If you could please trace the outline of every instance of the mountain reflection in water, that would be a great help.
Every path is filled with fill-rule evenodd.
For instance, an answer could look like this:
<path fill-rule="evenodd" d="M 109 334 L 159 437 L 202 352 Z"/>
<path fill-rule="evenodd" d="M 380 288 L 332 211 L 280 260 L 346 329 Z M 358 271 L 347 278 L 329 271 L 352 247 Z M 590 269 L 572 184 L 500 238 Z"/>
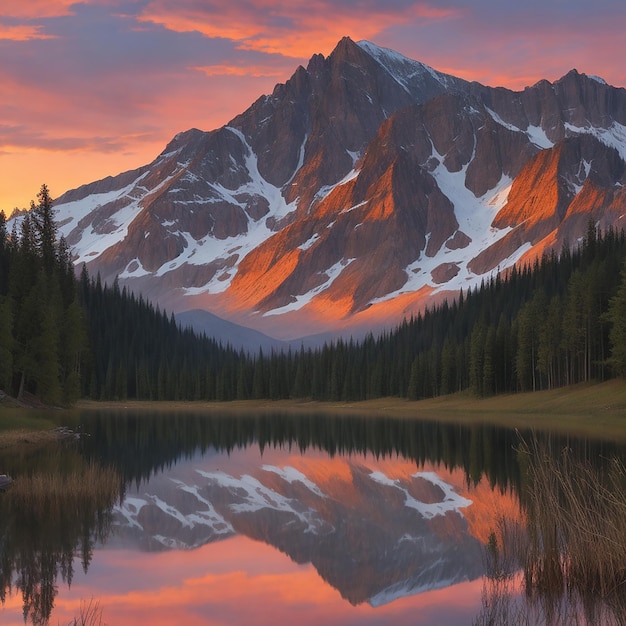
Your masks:
<path fill-rule="evenodd" d="M 325 623 L 468 624 L 480 611 L 485 594 L 486 548 L 500 519 L 523 523 L 519 500 L 523 481 L 518 456 L 519 434 L 496 427 L 447 425 L 422 421 L 281 415 L 249 417 L 226 416 L 101 414 L 86 413 L 76 425 L 85 434 L 71 451 L 86 463 L 114 469 L 123 487 L 123 497 L 110 511 L 110 533 L 102 536 L 101 513 L 92 513 L 91 538 L 96 548 L 84 571 L 75 571 L 71 587 L 55 586 L 53 623 L 68 623 L 79 611 L 80 599 L 96 598 L 104 609 L 103 621 L 110 624 L 164 624 Z M 583 456 L 608 458 L 620 451 L 613 444 L 546 437 L 552 447 L 567 445 Z M 11 624 L 22 608 L 17 593 L 8 593 L 0 617 L 0 624 Z M 65 543 L 73 550 L 85 540 L 85 524 L 81 536 Z M 67 570 L 67 563 L 57 563 L 58 572 Z"/>
<path fill-rule="evenodd" d="M 398 461 L 380 462 L 364 457 L 354 459 L 292 456 L 288 452 L 272 451 L 260 456 L 257 450 L 249 449 L 242 453 L 234 453 L 228 461 L 220 456 L 202 457 L 171 468 L 165 480 L 154 480 L 130 494 L 115 515 L 115 535 L 127 545 L 155 550 L 166 548 L 189 549 L 237 535 L 242 535 L 278 548 L 296 563 L 311 563 L 322 577 L 353 605 L 368 602 L 375 607 L 399 597 L 478 578 L 483 572 L 481 542 L 471 535 L 463 510 L 473 504 L 464 494 L 462 473 L 438 475 L 429 467 L 417 472 L 414 464 Z"/>

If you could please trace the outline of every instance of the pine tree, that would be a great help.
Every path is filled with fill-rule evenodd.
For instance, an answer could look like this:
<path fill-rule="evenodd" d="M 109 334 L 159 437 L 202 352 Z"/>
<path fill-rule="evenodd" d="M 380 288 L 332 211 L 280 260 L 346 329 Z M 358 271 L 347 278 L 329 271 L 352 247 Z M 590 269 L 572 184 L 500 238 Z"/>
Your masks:
<path fill-rule="evenodd" d="M 8 297 L 0 295 L 0 389 L 8 393 L 11 391 L 13 367 L 13 335 L 12 331 L 13 323 L 13 319 L 11 302 Z"/>
<path fill-rule="evenodd" d="M 611 300 L 606 317 L 609 321 L 611 325 L 609 336 L 611 347 L 610 363 L 614 370 L 621 376 L 626 376 L 626 264 L 621 273 L 621 282 L 618 290 L 616 294 Z"/>
<path fill-rule="evenodd" d="M 470 344 L 470 358 L 469 377 L 470 389 L 472 393 L 479 396 L 483 395 L 483 381 L 485 351 L 485 343 L 486 329 L 483 323 L 476 325 L 471 335 Z"/>
<path fill-rule="evenodd" d="M 53 202 L 47 186 L 43 184 L 37 196 L 38 203 L 31 202 L 31 213 L 36 236 L 36 242 L 42 256 L 44 267 L 49 274 L 55 266 L 57 230 L 54 219 Z"/>

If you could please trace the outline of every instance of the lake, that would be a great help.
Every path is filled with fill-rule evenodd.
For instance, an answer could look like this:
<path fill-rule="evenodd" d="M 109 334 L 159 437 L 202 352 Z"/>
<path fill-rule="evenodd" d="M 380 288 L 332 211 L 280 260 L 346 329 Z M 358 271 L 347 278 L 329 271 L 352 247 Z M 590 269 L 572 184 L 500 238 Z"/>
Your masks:
<path fill-rule="evenodd" d="M 626 579 L 624 526 L 606 540 L 612 548 L 603 555 L 600 525 L 626 523 L 623 465 L 626 448 L 613 442 L 516 431 L 480 424 L 468 426 L 404 419 L 287 414 L 235 415 L 87 411 L 56 418 L 75 433 L 57 444 L 20 452 L 0 452 L 0 470 L 13 476 L 16 482 L 0 496 L 1 624 L 67 624 L 91 611 L 94 624 L 123 625 L 321 624 L 516 624 L 624 623 L 626 612 L 617 583 Z"/>

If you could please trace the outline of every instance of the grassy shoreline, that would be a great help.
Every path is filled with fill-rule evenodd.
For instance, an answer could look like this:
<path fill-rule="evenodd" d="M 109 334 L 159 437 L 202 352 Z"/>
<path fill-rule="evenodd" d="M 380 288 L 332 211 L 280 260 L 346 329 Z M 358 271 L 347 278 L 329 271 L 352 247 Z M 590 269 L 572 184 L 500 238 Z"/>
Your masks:
<path fill-rule="evenodd" d="M 612 380 L 604 383 L 591 383 L 533 393 L 500 395 L 488 398 L 478 398 L 465 393 L 418 401 L 410 401 L 398 398 L 384 398 L 359 402 L 319 402 L 302 400 L 210 402 L 196 401 L 79 401 L 70 411 L 108 410 L 142 412 L 164 411 L 217 413 L 222 414 L 279 413 L 372 416 L 385 416 L 408 419 L 423 419 L 462 423 L 487 423 L 514 428 L 531 428 L 601 438 L 613 438 L 626 441 L 626 380 Z M 49 409 L 37 410 L 10 408 L 0 408 L 0 430 L 8 431 L 20 428 L 28 430 L 47 429 L 51 423 Z"/>
<path fill-rule="evenodd" d="M 488 398 L 478 398 L 466 393 L 416 401 L 394 398 L 385 398 L 356 402 L 319 402 L 302 400 L 210 402 L 194 401 L 166 402 L 132 401 L 107 402 L 81 401 L 74 408 L 81 410 L 182 411 L 216 413 L 286 412 L 301 413 L 321 413 L 330 415 L 386 416 L 400 418 L 437 420 L 462 423 L 488 423 L 515 428 L 531 428 L 597 437 L 615 437 L 626 441 L 626 380 L 612 380 L 604 383 L 592 383 L 533 393 L 500 395 Z"/>

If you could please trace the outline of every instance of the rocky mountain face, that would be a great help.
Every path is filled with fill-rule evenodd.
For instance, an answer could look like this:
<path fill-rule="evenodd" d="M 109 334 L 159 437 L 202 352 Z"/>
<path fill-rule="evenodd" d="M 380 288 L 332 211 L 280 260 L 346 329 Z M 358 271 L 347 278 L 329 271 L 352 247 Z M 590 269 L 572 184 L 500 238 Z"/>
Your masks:
<path fill-rule="evenodd" d="M 475 504 L 459 492 L 463 490 L 428 469 L 398 472 L 394 467 L 373 467 L 357 459 L 304 459 L 294 457 L 286 463 L 224 468 L 224 462 L 197 460 L 180 464 L 127 494 L 124 501 L 115 508 L 112 545 L 120 544 L 146 550 L 188 550 L 237 535 L 241 535 L 272 545 L 298 563 L 311 563 L 323 579 L 354 605 L 366 602 L 376 606 L 400 597 L 475 579 L 483 574 L 483 543 L 473 533 L 464 513 Z"/>
<path fill-rule="evenodd" d="M 592 220 L 597 226 L 622 228 L 626 211 L 626 91 L 573 70 L 556 82 L 542 81 L 520 92 L 465 82 L 367 42 L 355 43 L 346 37 L 326 59 L 320 54 L 223 128 L 207 132 L 192 130 L 177 135 L 152 164 L 66 193 L 55 202 L 60 229 L 80 263 L 110 283 L 114 278 L 176 312 L 199 308 L 284 339 L 327 330 L 395 324 L 425 304 L 480 283 L 485 276 L 547 251 L 575 245 Z"/>

